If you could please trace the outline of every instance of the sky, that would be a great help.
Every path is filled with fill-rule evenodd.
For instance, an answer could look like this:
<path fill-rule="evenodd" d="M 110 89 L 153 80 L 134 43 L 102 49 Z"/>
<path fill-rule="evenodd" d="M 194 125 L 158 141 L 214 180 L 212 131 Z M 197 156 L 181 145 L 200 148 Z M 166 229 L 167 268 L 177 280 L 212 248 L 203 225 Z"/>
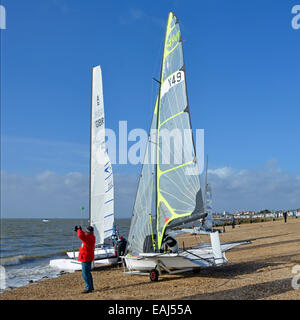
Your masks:
<path fill-rule="evenodd" d="M 300 29 L 295 28 L 296 14 L 291 12 L 300 0 L 255 0 L 251 1 L 231 0 L 167 0 L 163 1 L 129 0 L 102 1 L 56 0 L 2 0 L 1 4 L 6 10 L 6 29 L 1 29 L 1 217 L 22 218 L 69 218 L 82 216 L 80 205 L 88 206 L 91 79 L 91 67 L 100 64 L 102 69 L 106 126 L 118 135 L 120 121 L 127 121 L 127 132 L 137 128 L 149 130 L 158 85 L 152 78 L 159 78 L 163 43 L 168 13 L 173 10 L 179 19 L 183 41 L 188 95 L 193 129 L 204 129 L 205 148 L 202 157 L 209 156 L 209 178 L 213 192 L 213 210 L 220 211 L 278 209 L 300 208 L 299 119 L 300 115 Z M 141 165 L 117 163 L 113 166 L 115 189 L 115 213 L 117 218 L 126 218 L 131 216 Z M 128 141 L 128 149 L 135 142 Z"/>

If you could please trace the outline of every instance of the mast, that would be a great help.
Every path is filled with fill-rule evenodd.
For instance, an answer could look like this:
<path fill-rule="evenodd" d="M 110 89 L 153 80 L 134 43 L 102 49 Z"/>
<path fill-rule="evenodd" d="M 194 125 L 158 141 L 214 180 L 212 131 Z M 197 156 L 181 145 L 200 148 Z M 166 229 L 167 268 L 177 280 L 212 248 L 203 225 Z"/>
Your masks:
<path fill-rule="evenodd" d="M 159 132 L 160 112 L 160 106 L 161 90 L 161 86 L 163 79 L 163 73 L 164 57 L 164 53 L 163 53 L 161 66 L 160 73 L 159 89 L 158 98 L 157 111 L 156 132 L 156 149 L 155 170 L 155 184 L 156 188 L 155 199 L 156 214 L 155 219 L 155 224 L 157 227 L 157 221 L 159 213 L 158 210 L 159 210 L 158 201 L 158 173 L 159 151 Z M 155 241 L 155 251 L 159 253 L 158 234 L 158 229 L 157 231 L 157 235 Z M 165 48 L 167 39 L 167 28 L 169 23 L 170 15 L 169 13 L 169 16 L 166 27 L 164 45 L 164 50 L 165 52 Z"/>
<path fill-rule="evenodd" d="M 91 99 L 90 118 L 90 152 L 89 171 L 89 222 L 88 220 L 89 226 L 91 226 L 91 182 L 92 184 L 91 180 L 92 160 L 92 132 L 93 114 L 93 69 L 92 67 L 91 80 Z"/>

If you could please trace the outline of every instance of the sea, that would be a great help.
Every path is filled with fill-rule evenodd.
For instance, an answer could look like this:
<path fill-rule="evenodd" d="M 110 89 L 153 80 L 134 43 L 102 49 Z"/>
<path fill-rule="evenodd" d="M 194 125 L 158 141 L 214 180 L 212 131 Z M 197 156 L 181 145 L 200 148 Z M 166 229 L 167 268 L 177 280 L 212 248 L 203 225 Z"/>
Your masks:
<path fill-rule="evenodd" d="M 5 290 L 26 285 L 29 283 L 44 279 L 57 277 L 61 275 L 61 271 L 49 266 L 50 260 L 55 259 L 68 258 L 66 252 L 79 249 L 81 242 L 74 231 L 75 225 L 80 225 L 84 228 L 88 226 L 88 220 L 78 219 L 1 219 L 0 250 L 0 293 Z M 126 238 L 128 237 L 130 223 L 130 219 L 116 219 L 115 224 L 117 232 Z"/>

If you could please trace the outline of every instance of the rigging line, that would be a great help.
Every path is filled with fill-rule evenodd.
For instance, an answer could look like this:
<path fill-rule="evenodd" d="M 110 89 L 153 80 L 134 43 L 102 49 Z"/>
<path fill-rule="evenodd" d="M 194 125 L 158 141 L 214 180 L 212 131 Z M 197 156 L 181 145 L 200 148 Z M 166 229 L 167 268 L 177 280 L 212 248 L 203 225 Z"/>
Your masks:
<path fill-rule="evenodd" d="M 199 256 L 185 249 L 181 249 L 184 251 L 182 252 L 186 252 L 200 259 L 201 260 L 203 260 L 210 264 L 212 264 L 211 261 L 205 258 Z"/>

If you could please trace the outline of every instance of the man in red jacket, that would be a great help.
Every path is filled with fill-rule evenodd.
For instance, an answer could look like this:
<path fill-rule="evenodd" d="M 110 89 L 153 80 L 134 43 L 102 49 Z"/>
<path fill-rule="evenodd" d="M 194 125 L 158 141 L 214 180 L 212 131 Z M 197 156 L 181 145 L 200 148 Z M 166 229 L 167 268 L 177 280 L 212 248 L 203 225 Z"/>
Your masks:
<path fill-rule="evenodd" d="M 81 226 L 75 226 L 75 231 L 77 232 L 78 238 L 83 241 L 82 242 L 79 253 L 78 259 L 82 264 L 82 276 L 85 282 L 85 291 L 82 293 L 88 293 L 93 291 L 94 289 L 93 284 L 93 280 L 91 272 L 92 263 L 94 259 L 95 240 L 95 236 L 93 233 L 94 230 L 92 226 L 87 227 L 87 232 L 82 231 L 82 230 Z"/>

